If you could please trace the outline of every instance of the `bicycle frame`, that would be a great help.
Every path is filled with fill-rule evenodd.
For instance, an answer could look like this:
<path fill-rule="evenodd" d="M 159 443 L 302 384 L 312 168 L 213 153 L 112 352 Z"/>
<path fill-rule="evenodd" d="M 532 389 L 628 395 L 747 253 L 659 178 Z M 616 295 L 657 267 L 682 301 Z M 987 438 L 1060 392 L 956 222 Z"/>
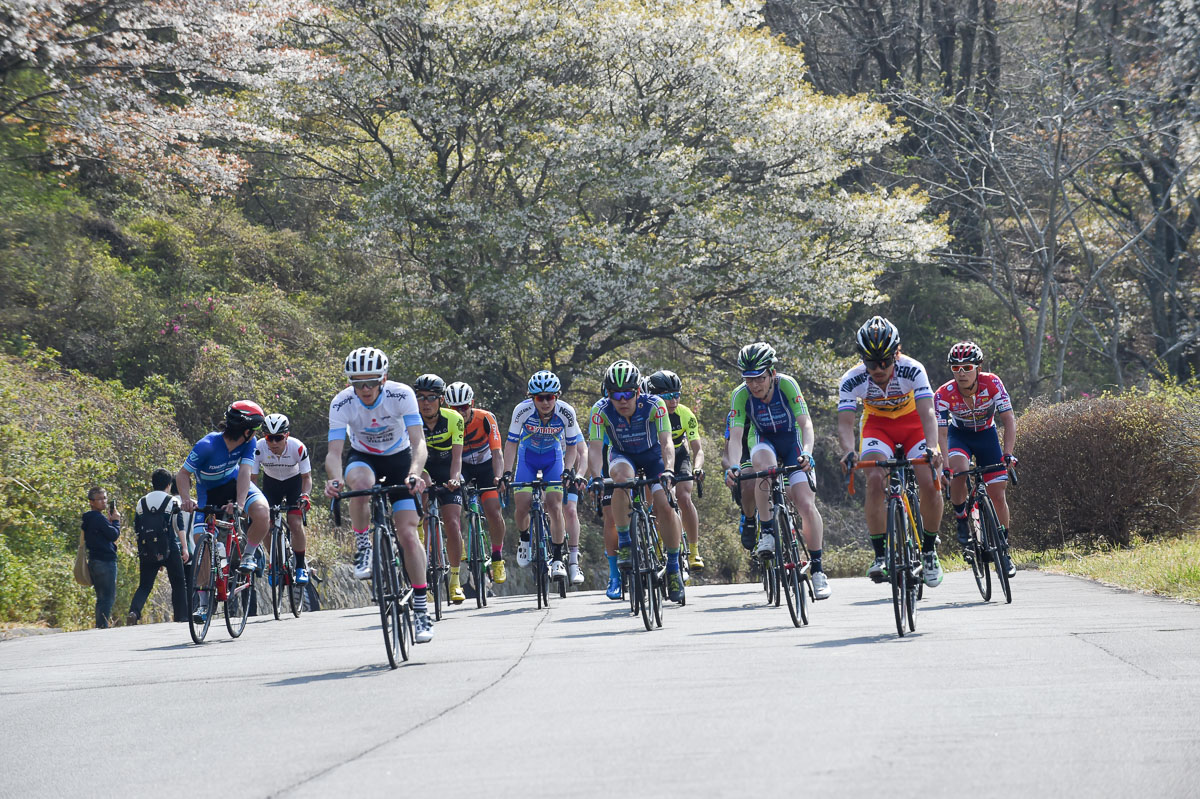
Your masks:
<path fill-rule="evenodd" d="M 550 534 L 548 517 L 545 511 L 543 502 L 544 492 L 551 484 L 543 479 L 543 471 L 537 470 L 534 480 L 520 483 L 510 483 L 512 490 L 531 488 L 530 506 L 529 510 L 531 555 L 530 564 L 534 571 L 536 600 L 538 608 L 548 607 L 549 581 L 549 542 Z"/>

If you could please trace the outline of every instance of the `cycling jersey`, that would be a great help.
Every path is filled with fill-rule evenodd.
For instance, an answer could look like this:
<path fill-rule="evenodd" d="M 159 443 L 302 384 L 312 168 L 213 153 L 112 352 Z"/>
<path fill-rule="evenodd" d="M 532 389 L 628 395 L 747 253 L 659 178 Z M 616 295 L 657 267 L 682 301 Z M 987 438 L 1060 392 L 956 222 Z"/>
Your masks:
<path fill-rule="evenodd" d="M 633 412 L 629 419 L 622 417 L 610 399 L 603 398 L 593 406 L 589 428 L 589 441 L 603 441 L 607 435 L 611 451 L 626 454 L 639 454 L 659 448 L 659 434 L 671 432 L 665 402 L 657 396 L 641 394 L 637 397 Z"/>
<path fill-rule="evenodd" d="M 752 425 L 757 432 L 774 434 L 797 430 L 799 416 L 808 415 L 807 405 L 797 382 L 788 375 L 777 373 L 769 401 L 765 402 L 754 397 L 744 382 L 735 389 L 731 396 L 731 427 L 748 427 Z"/>
<path fill-rule="evenodd" d="M 436 482 L 444 482 L 455 476 L 450 473 L 452 459 L 452 446 L 463 444 L 465 424 L 462 417 L 458 412 L 446 407 L 441 407 L 432 428 L 422 421 L 428 452 L 425 468 Z"/>
<path fill-rule="evenodd" d="M 487 411 L 475 408 L 470 412 L 470 421 L 466 423 L 462 459 L 464 464 L 483 464 L 493 459 L 492 451 L 502 449 L 502 441 L 498 423 L 494 415 Z"/>
<path fill-rule="evenodd" d="M 956 381 L 952 379 L 937 389 L 934 402 L 940 427 L 954 427 L 968 431 L 980 431 L 993 427 L 995 415 L 1013 410 L 1011 400 L 1000 378 L 992 373 L 981 372 L 978 376 L 976 392 L 973 397 L 967 398 L 961 392 Z"/>
<path fill-rule="evenodd" d="M 338 441 L 348 437 L 352 449 L 371 455 L 391 455 L 410 448 L 408 428 L 422 423 L 413 391 L 408 385 L 388 380 L 384 385 L 374 403 L 368 407 L 356 395 L 352 386 L 347 387 L 337 394 L 330 404 L 328 441 Z"/>
<path fill-rule="evenodd" d="M 266 439 L 258 439 L 254 452 L 254 462 L 251 466 L 252 474 L 264 473 L 268 477 L 280 481 L 311 472 L 311 465 L 309 451 L 297 438 L 288 437 L 284 452 L 278 455 L 270 451 Z"/>
<path fill-rule="evenodd" d="M 253 437 L 231 451 L 227 447 L 222 432 L 212 432 L 196 443 L 185 461 L 184 468 L 196 478 L 198 488 L 212 488 L 236 480 L 239 470 L 239 464 L 245 464 L 253 469 L 255 462 L 254 452 L 257 440 Z"/>
<path fill-rule="evenodd" d="M 686 406 L 679 404 L 674 411 L 668 411 L 671 430 L 674 446 L 678 448 L 691 441 L 698 441 L 700 433 L 698 421 L 693 412 Z"/>
<path fill-rule="evenodd" d="M 934 397 L 924 365 L 910 357 L 900 354 L 895 364 L 892 375 L 887 385 L 882 388 L 872 380 L 864 364 L 859 363 L 844 374 L 840 381 L 838 411 L 856 411 L 857 400 L 862 399 L 865 416 L 880 416 L 886 418 L 897 418 L 916 411 L 915 400 Z"/>
<path fill-rule="evenodd" d="M 557 400 L 548 420 L 542 420 L 534 404 L 534 400 L 530 398 L 523 401 L 515 407 L 507 438 L 508 442 L 519 443 L 520 451 L 540 456 L 544 456 L 555 451 L 561 452 L 568 446 L 578 444 L 583 438 L 578 424 L 575 409 L 563 400 Z"/>

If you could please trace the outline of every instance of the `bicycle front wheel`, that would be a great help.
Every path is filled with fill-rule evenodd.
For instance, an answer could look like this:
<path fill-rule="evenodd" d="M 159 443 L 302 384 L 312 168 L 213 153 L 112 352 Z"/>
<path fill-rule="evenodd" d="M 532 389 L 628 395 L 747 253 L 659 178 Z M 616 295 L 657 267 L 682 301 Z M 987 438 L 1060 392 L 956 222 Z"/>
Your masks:
<path fill-rule="evenodd" d="M 291 612 L 295 618 L 299 618 L 303 609 L 303 605 L 305 586 L 296 582 L 297 567 L 295 554 L 290 543 L 290 539 L 285 538 L 284 580 L 287 590 Z"/>
<path fill-rule="evenodd" d="M 907 582 L 908 572 L 908 564 L 906 554 L 907 537 L 905 511 L 899 500 L 889 500 L 888 529 L 888 567 L 896 628 L 899 636 L 905 636 L 907 616 L 905 606 L 908 594 Z"/>
<path fill-rule="evenodd" d="M 217 570 L 212 559 L 213 551 L 211 538 L 205 534 L 201 539 L 193 555 L 191 566 L 192 570 L 192 589 L 189 596 L 189 609 L 188 620 L 190 636 L 195 644 L 202 643 L 208 632 L 215 609 L 215 585 Z M 197 624 L 196 617 L 199 612 L 203 615 L 203 621 Z M 206 560 L 210 564 L 205 568 L 201 569 Z"/>
<path fill-rule="evenodd" d="M 999 586 L 1007 604 L 1012 603 L 1011 585 L 1005 566 L 1006 545 L 1002 538 L 994 509 L 989 500 L 980 503 L 980 514 L 985 533 L 985 539 L 996 573 Z"/>
<path fill-rule="evenodd" d="M 968 514 L 969 536 L 969 541 L 965 551 L 970 554 L 972 573 L 981 596 L 984 601 L 990 601 L 992 594 L 991 575 L 985 560 L 985 548 L 983 544 L 984 538 L 977 514 L 973 512 Z"/>
<path fill-rule="evenodd" d="M 403 633 L 397 602 L 398 582 L 395 570 L 395 562 L 390 533 L 383 531 L 376 534 L 373 550 L 372 571 L 373 590 L 380 615 L 387 659 L 391 668 L 397 668 L 401 660 L 407 659 L 404 653 L 405 646 L 402 640 Z"/>
<path fill-rule="evenodd" d="M 783 578 L 784 576 L 783 588 L 790 617 L 795 627 L 802 627 L 802 617 L 800 613 L 800 609 L 803 598 L 804 586 L 800 578 L 801 567 L 798 556 L 798 549 L 789 528 L 783 528 L 780 551 L 786 556 L 782 558 Z"/>
<path fill-rule="evenodd" d="M 271 556 L 268 571 L 268 581 L 270 586 L 272 610 L 275 621 L 280 619 L 283 601 L 283 596 L 287 589 L 285 583 L 285 561 L 286 557 L 283 545 L 283 537 L 277 523 L 271 532 Z"/>
<path fill-rule="evenodd" d="M 428 589 L 432 595 L 435 620 L 441 621 L 442 617 L 442 605 L 443 601 L 441 580 L 443 563 L 442 556 L 443 549 L 441 541 L 441 525 L 435 517 L 430 517 L 427 524 L 426 537 L 428 548 L 427 581 Z"/>

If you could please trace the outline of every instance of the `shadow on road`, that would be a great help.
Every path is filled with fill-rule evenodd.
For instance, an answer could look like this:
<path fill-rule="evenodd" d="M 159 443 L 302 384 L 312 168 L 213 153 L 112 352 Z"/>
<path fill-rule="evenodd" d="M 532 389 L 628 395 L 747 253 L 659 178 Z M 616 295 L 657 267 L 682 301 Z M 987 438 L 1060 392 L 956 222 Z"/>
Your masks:
<path fill-rule="evenodd" d="M 770 607 L 764 603 L 749 603 L 741 605 L 733 606 L 712 607 L 701 609 L 700 612 L 710 613 L 729 612 L 735 612 Z"/>
<path fill-rule="evenodd" d="M 612 610 L 599 614 L 588 616 L 570 617 L 555 619 L 553 623 L 573 623 L 593 621 L 600 621 L 611 620 L 629 616 L 631 615 L 626 607 L 614 607 Z"/>
<path fill-rule="evenodd" d="M 384 664 L 363 665 L 349 670 L 297 676 L 283 679 L 266 684 L 272 687 L 283 687 L 335 680 L 369 677 L 393 671 L 388 665 Z M 400 668 L 404 669 L 424 665 L 417 662 L 410 661 L 403 664 Z"/>
<path fill-rule="evenodd" d="M 546 608 L 539 609 L 532 605 L 515 608 L 511 608 L 502 610 L 473 613 L 473 617 L 483 617 L 504 616 L 532 612 L 536 613 L 545 611 Z"/>
<path fill-rule="evenodd" d="M 705 632 L 701 633 L 693 633 L 692 635 L 698 637 L 729 635 L 736 635 L 752 633 L 779 631 L 794 629 L 791 624 L 786 626 L 782 626 L 748 629 L 726 630 Z"/>
<path fill-rule="evenodd" d="M 206 639 L 205 644 L 197 645 L 190 640 L 177 644 L 143 648 L 137 651 L 145 652 L 162 651 L 168 651 L 190 649 L 195 649 L 199 646 L 206 646 L 210 644 L 226 644 L 233 643 L 235 639 L 223 638 Z"/>
<path fill-rule="evenodd" d="M 626 635 L 640 633 L 645 633 L 644 627 L 640 626 L 640 619 L 639 626 L 621 630 L 606 631 L 590 633 L 577 633 L 551 637 L 557 639 L 573 639 L 584 638 L 605 637 Z"/>
<path fill-rule="evenodd" d="M 878 599 L 868 600 L 864 600 L 848 603 L 853 606 L 867 606 L 883 604 L 891 604 L 892 600 L 890 596 L 886 596 Z"/>
<path fill-rule="evenodd" d="M 853 638 L 837 639 L 797 644 L 805 648 L 834 648 L 858 645 L 868 645 L 888 641 L 900 641 L 920 637 L 920 632 L 910 632 L 902 639 L 894 633 L 887 633 L 868 636 L 861 636 Z"/>

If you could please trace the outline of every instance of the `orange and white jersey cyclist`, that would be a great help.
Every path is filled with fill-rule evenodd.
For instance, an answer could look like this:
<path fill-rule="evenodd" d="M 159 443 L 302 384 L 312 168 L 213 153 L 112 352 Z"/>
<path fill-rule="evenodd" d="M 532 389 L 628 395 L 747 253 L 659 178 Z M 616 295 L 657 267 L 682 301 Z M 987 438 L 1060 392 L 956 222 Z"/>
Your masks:
<path fill-rule="evenodd" d="M 1016 426 L 1011 400 L 1000 378 L 994 374 L 982 371 L 983 351 L 975 342 L 961 341 L 952 346 L 946 360 L 953 376 L 935 392 L 935 408 L 938 414 L 940 445 L 947 455 L 950 470 L 957 473 L 969 469 L 972 454 L 979 466 L 1001 466 L 983 475 L 989 496 L 996 511 L 1002 537 L 1007 541 L 1009 516 L 1006 494 L 1008 472 L 1005 466 L 1014 461 Z M 966 475 L 951 481 L 951 500 L 955 512 L 958 541 L 968 558 L 968 487 Z M 1015 576 L 1016 570 L 1005 547 L 1000 554 L 1009 577 Z M 1004 428 L 1003 448 L 998 435 L 996 421 Z"/>
<path fill-rule="evenodd" d="M 502 552 L 505 528 L 497 486 L 502 480 L 504 469 L 503 440 L 498 421 L 489 411 L 474 406 L 474 391 L 470 385 L 460 381 L 446 387 L 444 398 L 447 404 L 465 419 L 465 430 L 462 454 L 462 472 L 465 483 L 473 483 L 479 493 L 480 505 L 487 520 L 492 550 L 492 580 L 498 585 L 506 581 L 506 570 Z"/>
<path fill-rule="evenodd" d="M 901 353 L 900 332 L 888 319 L 875 315 L 861 326 L 855 336 L 855 346 L 863 361 L 846 372 L 839 381 L 838 435 L 845 465 L 850 469 L 858 459 L 884 459 L 894 457 L 898 445 L 910 460 L 929 453 L 931 464 L 914 467 L 920 494 L 924 580 L 931 588 L 940 585 L 943 575 L 936 551 L 937 534 L 943 510 L 943 500 L 934 476 L 942 466 L 942 455 L 937 446 L 937 428 L 932 389 L 924 365 Z M 878 582 L 885 579 L 886 493 L 886 471 L 871 468 L 868 472 L 866 499 L 866 522 L 876 558 L 867 575 Z M 854 421 L 857 404 L 862 401 L 861 448 L 855 449 Z"/>

